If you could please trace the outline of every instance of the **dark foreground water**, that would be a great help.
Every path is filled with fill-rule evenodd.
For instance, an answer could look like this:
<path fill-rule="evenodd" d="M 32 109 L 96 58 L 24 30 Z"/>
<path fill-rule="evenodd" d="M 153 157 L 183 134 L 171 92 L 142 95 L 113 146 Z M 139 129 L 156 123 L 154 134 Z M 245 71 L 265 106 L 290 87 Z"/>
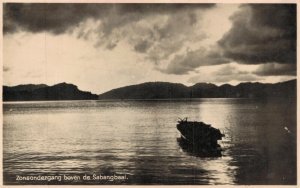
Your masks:
<path fill-rule="evenodd" d="M 296 184 L 296 102 L 285 100 L 281 101 L 271 100 L 257 101 L 246 99 L 200 99 L 192 100 L 124 101 L 69 101 L 4 103 L 3 146 L 3 167 L 5 184 L 168 184 L 197 184 L 201 185 L 222 184 Z M 223 149 L 221 157 L 198 157 L 194 154 L 182 148 L 177 139 L 180 135 L 176 128 L 177 117 L 187 117 L 191 120 L 204 121 L 221 130 L 227 135 L 220 143 Z"/>

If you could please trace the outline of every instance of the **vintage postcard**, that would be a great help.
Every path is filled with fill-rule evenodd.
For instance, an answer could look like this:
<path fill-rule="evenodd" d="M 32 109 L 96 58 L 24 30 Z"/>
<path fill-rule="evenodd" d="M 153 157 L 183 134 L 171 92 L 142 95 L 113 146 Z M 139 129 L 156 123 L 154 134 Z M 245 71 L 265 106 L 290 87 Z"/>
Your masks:
<path fill-rule="evenodd" d="M 297 186 L 297 5 L 296 1 L 267 3 L 263 2 L 248 3 L 196 2 L 191 3 L 163 1 L 141 3 L 133 2 L 48 2 L 2 2 L 2 51 L 3 55 L 2 94 L 2 114 L 3 118 L 2 135 L 2 186 L 23 185 L 210 185 L 282 185 Z"/>

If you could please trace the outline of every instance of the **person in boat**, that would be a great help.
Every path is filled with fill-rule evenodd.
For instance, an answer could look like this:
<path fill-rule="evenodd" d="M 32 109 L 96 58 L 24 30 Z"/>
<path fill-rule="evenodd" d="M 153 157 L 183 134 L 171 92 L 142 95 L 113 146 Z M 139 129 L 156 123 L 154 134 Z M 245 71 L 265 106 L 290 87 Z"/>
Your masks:
<path fill-rule="evenodd" d="M 186 117 L 182 119 L 181 118 L 177 118 L 180 120 L 178 121 L 179 123 L 186 122 L 187 122 L 188 118 Z"/>

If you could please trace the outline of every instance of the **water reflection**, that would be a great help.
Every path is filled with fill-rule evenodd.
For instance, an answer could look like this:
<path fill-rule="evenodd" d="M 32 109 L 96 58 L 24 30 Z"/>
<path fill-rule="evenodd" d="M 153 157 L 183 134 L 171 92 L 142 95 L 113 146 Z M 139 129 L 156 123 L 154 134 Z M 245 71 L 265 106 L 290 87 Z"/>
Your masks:
<path fill-rule="evenodd" d="M 226 184 L 295 184 L 297 175 L 296 162 L 296 107 L 294 103 L 275 101 L 261 102 L 239 99 L 203 99 L 187 101 L 120 101 L 116 102 L 86 101 L 18 103 L 6 103 L 3 107 L 4 112 L 3 133 L 3 160 L 4 180 L 5 184 L 30 184 L 30 182 L 15 182 L 15 174 L 77 174 L 86 173 L 127 174 L 129 178 L 126 182 L 89 182 L 89 184 L 192 184 L 200 185 Z M 221 155 L 197 156 L 193 147 L 189 147 L 177 139 L 180 135 L 176 127 L 176 121 L 178 117 L 188 117 L 192 120 L 203 121 L 225 132 L 226 137 L 219 142 L 222 148 Z M 87 184 L 87 182 L 77 182 L 77 184 Z M 286 127 L 291 131 L 287 135 Z"/>
<path fill-rule="evenodd" d="M 185 138 L 179 137 L 181 138 L 177 138 L 178 145 L 182 148 L 182 150 L 193 156 L 200 157 L 220 157 L 222 156 L 221 152 L 221 148 L 219 147 L 207 148 L 209 147 L 204 147 L 200 145 L 195 144 L 191 144 L 184 139 Z"/>

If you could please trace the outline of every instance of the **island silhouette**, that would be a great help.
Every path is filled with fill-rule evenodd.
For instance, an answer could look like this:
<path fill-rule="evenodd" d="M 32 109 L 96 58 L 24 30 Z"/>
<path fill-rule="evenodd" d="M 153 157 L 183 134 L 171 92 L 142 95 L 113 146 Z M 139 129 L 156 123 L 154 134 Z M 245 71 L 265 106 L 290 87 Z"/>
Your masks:
<path fill-rule="evenodd" d="M 297 93 L 296 88 L 296 79 L 272 84 L 268 83 L 261 83 L 257 82 L 253 83 L 249 82 L 241 83 L 235 86 L 227 84 L 219 86 L 209 83 L 198 83 L 192 86 L 187 86 L 178 83 L 160 82 L 149 82 L 117 88 L 98 95 L 87 91 L 81 91 L 76 85 L 63 82 L 52 86 L 41 84 L 36 85 L 32 84 L 12 86 L 3 86 L 3 101 L 29 101 L 52 100 L 90 100 L 129 99 L 178 99 L 201 98 L 265 98 L 276 97 L 285 98 L 296 98 Z"/>

